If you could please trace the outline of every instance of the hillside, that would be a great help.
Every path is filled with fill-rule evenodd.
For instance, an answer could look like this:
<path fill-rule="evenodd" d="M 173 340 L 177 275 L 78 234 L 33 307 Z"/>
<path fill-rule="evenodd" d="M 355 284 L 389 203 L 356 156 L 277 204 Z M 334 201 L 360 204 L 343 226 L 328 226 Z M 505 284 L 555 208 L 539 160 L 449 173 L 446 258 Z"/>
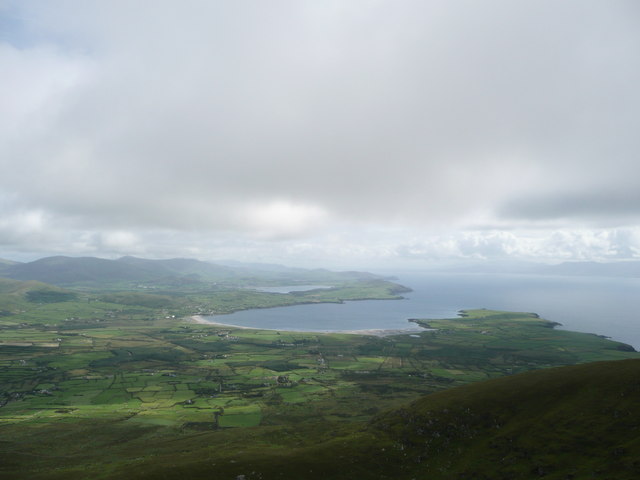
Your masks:
<path fill-rule="evenodd" d="M 22 311 L 31 304 L 64 302 L 76 298 L 76 293 L 55 286 L 36 281 L 21 281 L 3 278 L 0 278 L 0 317 L 5 317 L 15 315 L 18 311 Z"/>
<path fill-rule="evenodd" d="M 16 262 L 14 261 L 1 258 L 0 259 L 0 268 L 2 268 L 6 266 L 18 264 L 20 262 Z"/>
<path fill-rule="evenodd" d="M 218 478 L 274 479 L 279 478 L 334 479 L 493 479 L 561 479 L 606 478 L 620 480 L 638 479 L 640 474 L 640 359 L 610 362 L 602 362 L 530 372 L 459 387 L 426 396 L 408 406 L 378 416 L 364 429 L 313 447 L 298 449 L 244 448 L 217 461 L 215 468 Z M 205 453 L 204 449 L 156 458 L 128 471 L 129 478 L 211 478 L 211 463 L 197 457 Z"/>
<path fill-rule="evenodd" d="M 427 396 L 407 407 L 378 417 L 371 424 L 370 429 L 401 445 L 404 470 L 434 478 L 554 478 L 608 478 L 623 479 L 640 478 L 640 359 L 614 362 L 602 362 L 531 372 L 469 385 Z"/>

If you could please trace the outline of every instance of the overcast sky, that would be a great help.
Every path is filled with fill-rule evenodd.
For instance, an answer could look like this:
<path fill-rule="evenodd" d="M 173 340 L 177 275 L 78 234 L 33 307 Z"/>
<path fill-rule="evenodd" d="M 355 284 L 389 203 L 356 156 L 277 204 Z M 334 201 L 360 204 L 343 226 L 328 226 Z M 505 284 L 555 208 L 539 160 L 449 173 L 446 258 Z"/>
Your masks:
<path fill-rule="evenodd" d="M 0 0 L 0 257 L 25 260 L 52 254 L 163 257 L 184 256 L 210 260 L 229 258 L 300 265 L 353 266 L 408 264 L 481 259 L 538 261 L 640 259 L 640 3 L 634 0 L 483 0 L 388 0 L 64 1 Z"/>

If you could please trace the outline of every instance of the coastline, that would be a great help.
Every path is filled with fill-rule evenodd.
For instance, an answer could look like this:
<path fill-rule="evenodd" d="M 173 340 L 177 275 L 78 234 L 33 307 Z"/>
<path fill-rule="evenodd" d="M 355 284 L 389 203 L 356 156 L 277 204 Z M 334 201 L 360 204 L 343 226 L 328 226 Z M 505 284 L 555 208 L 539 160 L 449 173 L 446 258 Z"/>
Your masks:
<path fill-rule="evenodd" d="M 203 315 L 193 315 L 189 317 L 190 322 L 203 325 L 211 325 L 231 328 L 244 329 L 254 329 L 254 328 L 236 325 L 231 324 L 227 324 L 214 321 L 209 321 L 204 319 Z M 260 329 L 263 330 L 270 330 L 268 329 Z"/>
<path fill-rule="evenodd" d="M 192 323 L 203 325 L 209 325 L 221 327 L 248 330 L 259 330 L 272 331 L 291 332 L 325 334 L 329 334 L 333 333 L 340 334 L 345 334 L 364 335 L 382 337 L 406 334 L 415 334 L 426 330 L 421 327 L 417 329 L 407 328 L 409 329 L 374 329 L 352 330 L 332 330 L 320 331 L 298 330 L 284 330 L 263 328 L 249 327 L 206 320 L 202 315 L 193 315 L 187 318 Z"/>

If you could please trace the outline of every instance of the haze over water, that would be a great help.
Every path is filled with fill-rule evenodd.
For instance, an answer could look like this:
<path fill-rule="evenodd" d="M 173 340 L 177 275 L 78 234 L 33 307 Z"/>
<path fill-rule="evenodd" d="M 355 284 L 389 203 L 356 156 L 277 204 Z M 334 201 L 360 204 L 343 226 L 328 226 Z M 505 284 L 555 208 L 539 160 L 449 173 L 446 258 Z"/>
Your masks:
<path fill-rule="evenodd" d="M 640 348 L 640 323 L 635 319 L 640 307 L 640 279 L 631 278 L 578 277 L 500 274 L 441 274 L 412 272 L 400 275 L 398 282 L 412 288 L 404 300 L 380 300 L 348 302 L 344 304 L 316 304 L 243 311 L 214 318 L 217 322 L 260 328 L 312 331 L 341 331 L 371 329 L 415 329 L 415 325 L 406 321 L 410 318 L 436 318 L 455 317 L 460 309 L 482 308 L 534 312 L 549 320 L 561 323 L 564 329 L 604 335 Z"/>

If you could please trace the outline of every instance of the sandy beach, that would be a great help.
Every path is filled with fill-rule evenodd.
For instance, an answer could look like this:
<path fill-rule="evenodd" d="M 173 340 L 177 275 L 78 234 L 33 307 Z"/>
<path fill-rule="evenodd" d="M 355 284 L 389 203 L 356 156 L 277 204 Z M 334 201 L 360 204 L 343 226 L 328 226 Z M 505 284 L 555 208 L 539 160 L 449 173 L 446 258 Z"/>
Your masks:
<path fill-rule="evenodd" d="M 191 324 L 192 323 L 207 325 L 212 325 L 231 328 L 244 329 L 256 329 L 254 328 L 248 327 L 230 324 L 227 324 L 209 320 L 205 320 L 203 316 L 199 315 L 194 315 L 190 317 Z M 260 329 L 263 330 L 269 330 L 267 329 Z"/>
<path fill-rule="evenodd" d="M 410 334 L 415 334 L 424 331 L 424 329 L 375 329 L 353 330 L 328 330 L 324 331 L 288 330 L 282 330 L 262 328 L 242 326 L 218 322 L 211 320 L 205 320 L 203 316 L 199 315 L 194 315 L 188 318 L 193 323 L 230 328 L 276 331 L 289 331 L 315 333 L 336 333 L 377 336 L 381 337 L 393 335 Z"/>

